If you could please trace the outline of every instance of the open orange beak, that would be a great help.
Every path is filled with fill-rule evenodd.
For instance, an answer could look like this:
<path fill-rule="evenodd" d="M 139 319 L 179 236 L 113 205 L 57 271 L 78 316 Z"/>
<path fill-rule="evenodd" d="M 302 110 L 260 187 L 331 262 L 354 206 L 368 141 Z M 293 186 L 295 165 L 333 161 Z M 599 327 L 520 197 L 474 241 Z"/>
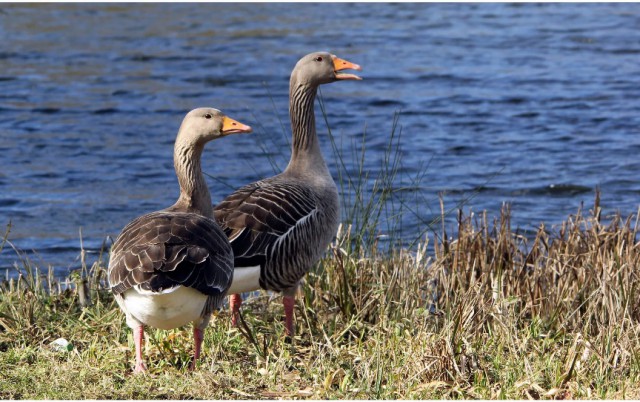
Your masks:
<path fill-rule="evenodd" d="M 343 73 L 339 71 L 349 69 L 355 70 L 360 72 L 362 69 L 359 65 L 339 58 L 332 54 L 332 57 L 336 79 L 343 80 L 362 80 L 362 78 L 354 74 Z"/>
<path fill-rule="evenodd" d="M 222 135 L 226 135 L 238 133 L 252 133 L 252 128 L 237 121 L 225 116 L 223 119 Z"/>

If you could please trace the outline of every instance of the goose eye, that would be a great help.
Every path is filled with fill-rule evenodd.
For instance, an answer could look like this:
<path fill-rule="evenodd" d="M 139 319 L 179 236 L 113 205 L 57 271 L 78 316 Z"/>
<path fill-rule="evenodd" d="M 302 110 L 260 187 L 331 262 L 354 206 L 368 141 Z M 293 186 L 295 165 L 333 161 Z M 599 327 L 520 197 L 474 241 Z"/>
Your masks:
<path fill-rule="evenodd" d="M 212 117 L 212 115 L 208 113 L 205 115 L 206 120 L 207 119 L 211 119 Z"/>
<path fill-rule="evenodd" d="M 315 61 L 320 62 L 324 61 L 323 60 L 322 56 L 317 56 L 315 59 Z"/>

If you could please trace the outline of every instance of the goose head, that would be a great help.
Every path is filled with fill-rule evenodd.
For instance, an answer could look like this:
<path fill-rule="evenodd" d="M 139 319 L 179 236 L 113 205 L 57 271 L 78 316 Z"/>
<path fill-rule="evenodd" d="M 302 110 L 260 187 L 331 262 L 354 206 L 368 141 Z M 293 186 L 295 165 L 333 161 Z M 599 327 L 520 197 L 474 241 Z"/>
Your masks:
<path fill-rule="evenodd" d="M 198 108 L 189 112 L 184 118 L 177 137 L 182 141 L 195 144 L 203 144 L 207 142 L 227 135 L 239 133 L 249 133 L 253 130 L 250 126 L 243 124 L 224 115 L 220 110 L 213 108 Z"/>
<path fill-rule="evenodd" d="M 339 58 L 331 53 L 325 52 L 315 52 L 302 57 L 297 63 L 291 75 L 291 81 L 306 84 L 312 86 L 316 86 L 341 80 L 361 80 L 362 78 L 354 74 L 344 73 L 343 70 L 353 70 L 360 71 L 361 67 L 354 63 Z"/>

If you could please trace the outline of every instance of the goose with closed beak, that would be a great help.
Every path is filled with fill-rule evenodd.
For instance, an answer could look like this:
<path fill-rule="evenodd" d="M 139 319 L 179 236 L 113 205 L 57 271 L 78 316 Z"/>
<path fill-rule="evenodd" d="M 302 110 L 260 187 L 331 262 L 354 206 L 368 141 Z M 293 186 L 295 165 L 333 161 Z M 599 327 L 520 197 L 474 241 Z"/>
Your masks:
<path fill-rule="evenodd" d="M 177 136 L 174 148 L 174 165 L 180 188 L 180 195 L 176 203 L 168 208 L 141 216 L 126 225 L 112 247 L 108 271 L 109 286 L 118 304 L 125 314 L 127 325 L 133 329 L 135 348 L 135 373 L 147 370 L 142 353 L 145 325 L 168 330 L 193 322 L 194 355 L 189 369 L 193 369 L 200 354 L 204 332 L 213 311 L 219 309 L 231 285 L 233 276 L 233 253 L 227 237 L 214 220 L 210 194 L 201 170 L 201 154 L 207 142 L 230 134 L 251 132 L 251 128 L 225 116 L 219 110 L 211 108 L 199 108 L 188 113 L 184 119 Z"/>

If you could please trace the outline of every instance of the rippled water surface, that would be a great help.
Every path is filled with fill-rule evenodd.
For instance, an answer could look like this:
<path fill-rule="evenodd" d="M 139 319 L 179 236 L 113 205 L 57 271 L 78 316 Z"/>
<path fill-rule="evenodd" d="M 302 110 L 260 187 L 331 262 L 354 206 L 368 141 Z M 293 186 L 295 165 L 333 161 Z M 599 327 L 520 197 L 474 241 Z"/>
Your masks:
<path fill-rule="evenodd" d="M 415 213 L 405 215 L 401 236 L 414 239 L 439 212 L 438 193 L 445 192 L 445 206 L 451 208 L 466 199 L 465 208 L 497 215 L 504 201 L 512 204 L 514 226 L 530 230 L 543 221 L 553 226 L 582 204 L 591 205 L 596 185 L 601 188 L 604 212 L 635 213 L 640 203 L 640 6 L 636 4 L 335 4 L 20 4 L 0 4 L 0 227 L 11 223 L 10 241 L 41 266 L 53 266 L 61 276 L 78 267 L 81 236 L 91 264 L 106 237 L 114 237 L 132 217 L 169 206 L 179 194 L 172 164 L 172 146 L 182 116 L 196 106 L 213 106 L 254 127 L 254 135 L 234 136 L 208 145 L 203 162 L 215 203 L 235 188 L 284 168 L 289 157 L 288 76 L 297 59 L 313 50 L 327 50 L 363 66 L 362 82 L 341 82 L 321 87 L 329 124 L 351 174 L 357 168 L 351 150 L 366 130 L 365 172 L 374 178 L 380 170 L 395 115 L 399 111 L 401 157 L 397 189 Z M 327 162 L 337 179 L 339 169 L 322 116 L 318 116 L 318 130 Z M 10 267 L 19 258 L 8 244 L 0 254 L 0 268 Z"/>

